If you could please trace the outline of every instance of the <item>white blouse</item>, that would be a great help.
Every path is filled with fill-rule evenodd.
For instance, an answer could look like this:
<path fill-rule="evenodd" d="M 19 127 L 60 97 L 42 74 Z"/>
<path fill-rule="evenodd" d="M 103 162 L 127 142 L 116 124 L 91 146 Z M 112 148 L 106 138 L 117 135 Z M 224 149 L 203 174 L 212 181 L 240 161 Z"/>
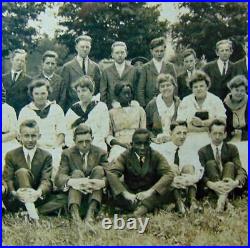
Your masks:
<path fill-rule="evenodd" d="M 2 133 L 5 133 L 17 131 L 18 128 L 17 119 L 16 113 L 13 107 L 12 107 L 6 103 L 5 103 L 3 104 L 2 105 Z"/>

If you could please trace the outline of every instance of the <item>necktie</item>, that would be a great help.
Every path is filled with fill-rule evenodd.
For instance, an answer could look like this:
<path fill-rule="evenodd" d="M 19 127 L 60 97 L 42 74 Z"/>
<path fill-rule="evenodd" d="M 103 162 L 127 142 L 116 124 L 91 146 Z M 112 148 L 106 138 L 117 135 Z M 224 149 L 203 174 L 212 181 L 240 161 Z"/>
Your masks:
<path fill-rule="evenodd" d="M 86 172 L 87 170 L 87 163 L 85 158 L 86 154 L 83 154 L 82 157 L 82 161 L 83 171 Z"/>
<path fill-rule="evenodd" d="M 220 156 L 219 149 L 220 148 L 216 147 L 216 161 L 220 170 L 221 173 L 222 171 L 221 159 Z"/>
<path fill-rule="evenodd" d="M 29 153 L 28 153 L 27 157 L 27 161 L 26 161 L 29 168 L 30 170 L 31 168 L 31 159 Z"/>
<path fill-rule="evenodd" d="M 223 71 L 222 75 L 226 75 L 226 64 L 227 66 L 226 62 L 224 62 Z"/>
<path fill-rule="evenodd" d="M 13 75 L 13 80 L 11 81 L 16 82 L 17 77 L 16 79 L 18 73 L 16 72 L 14 72 Z"/>
<path fill-rule="evenodd" d="M 179 161 L 180 163 L 179 158 L 179 149 L 180 149 L 178 146 L 175 152 L 174 159 L 174 164 L 178 165 L 179 167 Z"/>
<path fill-rule="evenodd" d="M 144 161 L 144 157 L 142 156 L 141 155 L 139 161 L 140 159 L 140 165 L 142 168 Z"/>
<path fill-rule="evenodd" d="M 86 75 L 85 60 L 85 59 L 83 59 L 82 64 L 82 66 L 83 74 Z"/>

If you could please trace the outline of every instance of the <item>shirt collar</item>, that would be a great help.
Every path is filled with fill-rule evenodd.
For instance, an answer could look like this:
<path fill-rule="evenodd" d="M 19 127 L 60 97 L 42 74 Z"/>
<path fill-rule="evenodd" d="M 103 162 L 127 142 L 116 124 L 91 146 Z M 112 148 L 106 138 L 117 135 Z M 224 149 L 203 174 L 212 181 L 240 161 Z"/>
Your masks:
<path fill-rule="evenodd" d="M 34 103 L 33 101 L 28 105 L 30 109 L 31 108 L 33 110 L 42 110 L 38 108 L 37 108 Z M 50 105 L 55 103 L 55 101 L 53 101 L 47 100 L 47 102 L 44 108 L 43 109 Z"/>
<path fill-rule="evenodd" d="M 28 153 L 31 157 L 32 159 L 37 149 L 37 146 L 36 146 L 32 149 L 28 149 L 23 146 L 23 151 L 26 159 L 27 158 Z"/>
<path fill-rule="evenodd" d="M 83 60 L 83 58 L 81 56 L 77 55 L 76 58 L 79 63 L 82 64 Z M 84 58 L 85 62 L 88 61 L 88 56 L 86 56 L 85 60 Z"/>
<path fill-rule="evenodd" d="M 211 141 L 211 146 L 213 150 L 216 150 L 217 146 L 219 150 L 220 151 L 221 151 L 223 143 L 223 142 L 218 146 L 214 145 Z"/>
<path fill-rule="evenodd" d="M 229 60 L 225 61 L 223 61 L 219 58 L 217 62 L 219 63 L 217 64 L 221 64 L 219 65 L 224 66 L 224 64 L 225 62 L 227 67 Z"/>
<path fill-rule="evenodd" d="M 161 61 L 157 61 L 154 57 L 153 60 L 153 62 L 156 64 L 162 64 L 164 60 L 164 57 Z"/>
<path fill-rule="evenodd" d="M 116 62 L 115 63 L 115 67 L 118 68 L 125 68 L 125 61 L 121 64 L 120 64 Z"/>
<path fill-rule="evenodd" d="M 45 78 L 49 80 L 54 76 L 54 73 L 50 74 L 52 75 L 47 75 L 44 71 L 42 73 Z"/>

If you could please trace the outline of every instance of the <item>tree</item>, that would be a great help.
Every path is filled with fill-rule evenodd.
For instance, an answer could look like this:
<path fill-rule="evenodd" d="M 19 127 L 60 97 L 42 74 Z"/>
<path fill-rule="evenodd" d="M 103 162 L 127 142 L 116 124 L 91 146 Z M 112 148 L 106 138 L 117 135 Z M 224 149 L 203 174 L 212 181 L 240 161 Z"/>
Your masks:
<path fill-rule="evenodd" d="M 128 3 L 122 2 L 78 3 L 70 2 L 72 3 L 64 3 L 59 10 L 59 14 L 62 18 L 61 25 L 67 29 L 56 34 L 59 41 L 67 45 L 71 52 L 75 52 L 74 47 L 74 39 L 83 33 L 89 34 L 93 39 L 91 55 L 97 60 L 110 57 L 110 52 L 111 44 L 115 41 L 124 41 L 128 47 L 128 57 L 131 58 L 139 55 L 149 57 L 149 43 L 151 39 L 160 36 L 164 36 L 168 30 L 168 21 L 159 21 L 160 12 L 158 9 L 159 5 L 148 7 L 144 2 L 132 2 Z"/>
<path fill-rule="evenodd" d="M 215 50 L 215 46 L 216 42 L 222 39 L 229 39 L 233 41 L 234 47 L 234 51 L 232 59 L 236 60 L 243 56 L 243 51 L 240 43 L 245 35 L 247 34 L 248 26 L 247 3 L 241 2 L 234 3 L 232 2 L 193 2 L 188 3 L 182 3 L 178 4 L 179 8 L 185 8 L 189 11 L 180 15 L 179 22 L 173 25 L 173 37 L 178 48 L 188 46 L 194 48 L 196 51 L 199 58 L 204 54 L 209 61 L 216 57 Z"/>
<path fill-rule="evenodd" d="M 37 34 L 37 30 L 33 27 L 30 27 L 27 25 L 29 20 L 36 20 L 39 14 L 46 9 L 46 3 L 24 2 L 6 2 L 2 4 L 2 56 L 5 56 L 9 54 L 9 52 L 17 48 L 22 48 L 26 50 L 32 49 L 35 44 L 33 41 L 34 36 Z"/>

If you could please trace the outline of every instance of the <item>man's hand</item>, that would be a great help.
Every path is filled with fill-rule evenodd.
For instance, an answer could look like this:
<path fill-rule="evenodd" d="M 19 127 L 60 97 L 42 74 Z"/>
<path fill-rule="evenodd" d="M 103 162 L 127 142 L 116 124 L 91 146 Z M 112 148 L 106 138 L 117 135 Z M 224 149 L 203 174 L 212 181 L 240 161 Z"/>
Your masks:
<path fill-rule="evenodd" d="M 31 188 L 21 188 L 16 191 L 11 191 L 12 195 L 20 201 L 24 203 L 31 203 L 35 202 L 39 198 L 42 196 L 42 191 L 41 189 L 35 190 Z"/>
<path fill-rule="evenodd" d="M 223 179 L 224 187 L 227 192 L 228 193 L 235 189 L 235 188 L 239 186 L 239 182 L 238 180 L 234 180 L 230 178 L 225 178 Z"/>
<path fill-rule="evenodd" d="M 158 144 L 166 143 L 166 142 L 170 141 L 170 137 L 165 134 L 161 133 L 159 134 L 158 134 L 156 138 L 154 140 L 155 143 Z"/>
<path fill-rule="evenodd" d="M 225 182 L 221 181 L 214 182 L 208 181 L 207 184 L 208 188 L 209 188 L 216 192 L 218 196 L 219 195 L 224 195 L 231 191 L 227 184 Z"/>
<path fill-rule="evenodd" d="M 182 174 L 184 175 L 174 177 L 174 180 L 172 184 L 173 187 L 181 189 L 185 189 L 185 188 L 194 184 L 197 182 L 196 177 L 194 175 Z"/>
<path fill-rule="evenodd" d="M 128 191 L 124 191 L 123 193 L 123 197 L 129 201 L 133 204 L 135 204 L 137 202 L 136 195 L 129 192 Z"/>
<path fill-rule="evenodd" d="M 141 201 L 143 201 L 143 200 L 148 198 L 152 196 L 153 195 L 155 191 L 153 189 L 149 189 L 149 190 L 141 192 L 136 194 L 136 198 Z"/>
<path fill-rule="evenodd" d="M 198 127 L 196 126 L 200 127 L 203 126 L 203 122 L 200 118 L 196 117 L 193 117 L 191 121 L 192 125 Z"/>

